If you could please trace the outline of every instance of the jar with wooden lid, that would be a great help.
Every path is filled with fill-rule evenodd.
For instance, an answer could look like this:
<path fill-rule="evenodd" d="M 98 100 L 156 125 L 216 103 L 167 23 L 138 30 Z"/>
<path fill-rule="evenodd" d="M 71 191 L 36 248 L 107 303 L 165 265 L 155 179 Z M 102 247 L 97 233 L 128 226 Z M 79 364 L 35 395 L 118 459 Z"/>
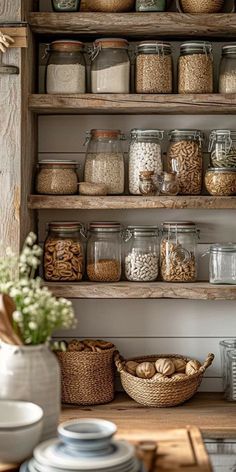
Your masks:
<path fill-rule="evenodd" d="M 126 279 L 133 282 L 149 282 L 157 280 L 159 269 L 159 239 L 158 241 L 159 231 L 157 226 L 128 226 L 126 231 L 125 246 L 125 256 L 124 267 Z"/>
<path fill-rule="evenodd" d="M 86 0 L 86 5 L 88 10 L 90 11 L 115 13 L 122 12 L 126 12 L 130 11 L 134 9 L 135 1 L 136 0 Z"/>
<path fill-rule="evenodd" d="M 130 91 L 130 73 L 131 65 L 128 51 L 129 43 L 125 39 L 115 38 L 107 38 L 103 39 L 99 39 L 94 42 L 93 49 L 91 56 L 91 83 L 92 93 L 119 93 L 128 94 Z"/>
<path fill-rule="evenodd" d="M 52 6 L 55 12 L 74 12 L 79 11 L 80 7 L 80 0 L 51 0 Z"/>
<path fill-rule="evenodd" d="M 166 0 L 136 0 L 136 11 L 139 12 L 161 12 L 166 10 Z"/>
<path fill-rule="evenodd" d="M 141 195 L 146 196 L 155 196 L 157 193 L 158 189 L 153 180 L 154 175 L 155 175 L 154 171 L 143 171 L 141 172 L 140 173 L 140 177 L 139 188 Z"/>
<path fill-rule="evenodd" d="M 232 93 L 236 93 L 236 44 L 231 44 L 223 46 L 222 51 L 222 57 L 220 65 L 219 80 L 219 93 L 223 93 L 225 94 Z"/>
<path fill-rule="evenodd" d="M 84 249 L 83 228 L 83 224 L 76 222 L 51 222 L 48 227 L 48 235 L 44 247 L 44 276 L 46 281 L 78 282 L 82 280 L 84 272 L 84 259 L 85 253 Z"/>
<path fill-rule="evenodd" d="M 87 146 L 84 173 L 84 181 L 87 182 L 106 185 L 107 189 L 107 194 L 112 195 L 119 195 L 124 193 L 125 176 L 124 157 L 121 141 L 123 136 L 120 130 L 102 130 L 92 129 L 87 136 Z"/>
<path fill-rule="evenodd" d="M 67 94 L 86 93 L 86 66 L 84 56 L 84 50 L 85 46 L 82 42 L 73 40 L 58 40 L 51 43 L 48 52 L 48 58 L 46 72 L 46 92 L 49 94 Z"/>
<path fill-rule="evenodd" d="M 223 130 L 217 129 L 219 130 L 212 130 L 209 137 L 209 149 L 211 165 L 212 167 L 221 168 L 221 167 L 225 168 L 236 167 L 236 130 L 227 130 L 221 129 Z"/>
<path fill-rule="evenodd" d="M 136 93 L 142 93 L 165 94 L 172 93 L 173 89 L 173 63 L 172 59 L 171 46 L 170 44 L 156 41 L 144 41 L 137 46 L 136 69 Z"/>
<path fill-rule="evenodd" d="M 206 188 L 210 195 L 217 196 L 232 196 L 236 195 L 236 168 L 209 168 L 205 175 L 205 184 Z"/>
<path fill-rule="evenodd" d="M 224 0 L 177 0 L 177 5 L 179 10 L 185 13 L 219 13 L 222 9 L 224 5 L 227 2 Z"/>
<path fill-rule="evenodd" d="M 178 65 L 178 93 L 183 94 L 204 94 L 213 93 L 213 60 L 212 47 L 211 43 L 202 41 L 190 42 L 182 44 L 180 48 L 180 55 Z"/>
<path fill-rule="evenodd" d="M 38 194 L 57 195 L 72 195 L 78 193 L 78 184 L 77 163 L 73 161 L 42 160 L 44 161 L 39 162 L 37 169 L 36 182 L 36 191 Z"/>

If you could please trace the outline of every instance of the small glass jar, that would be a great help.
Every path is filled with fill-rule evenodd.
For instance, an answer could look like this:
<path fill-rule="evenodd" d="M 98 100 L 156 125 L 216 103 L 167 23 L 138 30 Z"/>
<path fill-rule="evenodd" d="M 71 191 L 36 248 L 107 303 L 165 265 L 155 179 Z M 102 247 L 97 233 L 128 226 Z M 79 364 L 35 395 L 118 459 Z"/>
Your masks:
<path fill-rule="evenodd" d="M 163 234 L 161 242 L 161 276 L 164 282 L 193 282 L 197 280 L 197 249 L 198 231 L 195 224 L 191 222 L 165 222 L 163 225 Z"/>
<path fill-rule="evenodd" d="M 124 167 L 124 156 L 121 143 L 123 136 L 120 130 L 99 130 L 93 129 L 88 134 L 86 155 L 84 171 L 84 181 L 87 182 L 106 185 L 108 190 L 107 193 L 110 195 L 119 195 L 124 193 L 124 176 L 125 172 Z"/>
<path fill-rule="evenodd" d="M 210 195 L 217 196 L 232 196 L 236 195 L 236 168 L 210 168 L 206 171 L 205 178 L 205 184 L 206 188 Z"/>
<path fill-rule="evenodd" d="M 59 40 L 51 43 L 49 49 L 48 54 L 49 54 L 47 63 L 46 74 L 46 92 L 49 94 L 73 94 L 80 93 L 82 94 L 86 92 L 86 66 L 84 56 L 84 44 L 81 42 L 73 40 Z"/>
<path fill-rule="evenodd" d="M 136 0 L 136 11 L 139 12 L 162 12 L 166 10 L 166 0 Z"/>
<path fill-rule="evenodd" d="M 236 93 L 236 44 L 230 44 L 222 47 L 222 57 L 220 65 L 219 82 L 219 93 L 225 94 L 230 93 Z"/>
<path fill-rule="evenodd" d="M 231 360 L 233 356 L 235 361 L 236 359 L 236 339 L 235 338 L 231 339 L 227 339 L 220 342 L 221 361 L 223 381 L 223 386 L 225 397 L 226 400 L 233 401 L 231 400 L 236 400 L 236 391 L 234 391 L 234 398 L 232 398 L 232 387 L 233 383 L 232 380 L 233 380 L 231 368 L 232 363 L 231 365 L 230 358 Z M 235 378 L 235 374 L 234 372 L 234 376 Z"/>
<path fill-rule="evenodd" d="M 45 280 L 52 282 L 58 281 L 65 282 L 78 282 L 82 280 L 84 272 L 84 241 L 82 236 L 83 234 L 83 226 L 77 222 L 53 222 L 49 224 L 48 231 L 48 235 L 44 247 L 44 274 Z"/>
<path fill-rule="evenodd" d="M 171 48 L 171 44 L 155 41 L 144 41 L 138 45 L 137 49 L 136 66 L 136 93 L 170 94 L 173 90 L 173 65 Z"/>
<path fill-rule="evenodd" d="M 211 167 L 236 167 L 236 131 L 226 130 L 214 130 L 210 132 L 209 143 L 209 150 L 211 161 Z"/>
<path fill-rule="evenodd" d="M 55 12 L 74 12 L 79 11 L 80 7 L 80 0 L 51 0 L 52 6 Z"/>
<path fill-rule="evenodd" d="M 168 172 L 176 172 L 179 186 L 179 195 L 201 195 L 203 170 L 203 158 L 202 143 L 204 135 L 200 130 L 172 130 L 169 134 L 170 142 L 167 155 L 167 168 Z"/>
<path fill-rule="evenodd" d="M 120 223 L 116 222 L 94 222 L 89 224 L 89 235 L 87 247 L 87 275 L 90 281 L 95 282 L 118 282 L 121 278 L 121 273 L 122 269 L 121 267 L 122 229 Z"/>
<path fill-rule="evenodd" d="M 159 266 L 158 228 L 155 226 L 128 226 L 126 237 L 124 267 L 126 279 L 130 281 L 143 282 L 151 282 L 156 280 L 158 276 Z"/>
<path fill-rule="evenodd" d="M 176 172 L 169 172 L 171 173 L 164 172 L 160 180 L 159 188 L 161 196 L 162 195 L 171 196 L 176 196 L 179 192 L 179 185 Z"/>
<path fill-rule="evenodd" d="M 77 163 L 74 161 L 64 161 L 48 160 L 44 160 L 38 163 L 36 182 L 36 191 L 38 194 L 57 195 L 73 195 L 78 193 L 78 184 Z"/>
<path fill-rule="evenodd" d="M 94 42 L 93 51 L 91 55 L 92 64 L 91 67 L 91 83 L 92 93 L 119 93 L 128 94 L 130 91 L 130 73 L 131 65 L 128 51 L 129 43 L 124 39 L 108 38 L 106 39 L 99 39 Z"/>
<path fill-rule="evenodd" d="M 178 94 L 206 94 L 213 93 L 213 60 L 212 47 L 211 43 L 202 41 L 190 42 L 182 44 L 180 48 L 180 55 L 178 65 Z"/>
<path fill-rule="evenodd" d="M 210 247 L 210 260 L 209 264 L 210 282 L 212 284 L 227 284 L 236 285 L 236 245 L 232 244 L 215 244 Z"/>
<path fill-rule="evenodd" d="M 133 129 L 131 132 L 131 140 L 129 150 L 129 192 L 133 195 L 139 195 L 141 194 L 139 186 L 140 176 L 140 172 L 147 171 L 154 172 L 153 181 L 158 188 L 158 177 L 163 171 L 161 144 L 162 139 L 163 141 L 164 132 L 160 130 L 151 130 Z"/>
<path fill-rule="evenodd" d="M 140 172 L 140 179 L 139 188 L 141 195 L 146 196 L 155 196 L 157 193 L 157 187 L 154 182 L 153 179 L 154 175 L 154 171 L 142 171 L 144 172 Z"/>

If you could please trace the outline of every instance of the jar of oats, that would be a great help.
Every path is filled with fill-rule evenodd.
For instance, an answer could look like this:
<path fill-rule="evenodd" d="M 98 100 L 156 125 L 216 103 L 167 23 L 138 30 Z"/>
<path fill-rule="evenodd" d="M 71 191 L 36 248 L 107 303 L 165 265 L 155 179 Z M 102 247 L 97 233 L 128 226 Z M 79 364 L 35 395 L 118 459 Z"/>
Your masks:
<path fill-rule="evenodd" d="M 210 195 L 217 196 L 232 196 L 236 195 L 236 168 L 209 168 L 205 175 L 205 184 L 206 188 Z"/>
<path fill-rule="evenodd" d="M 164 222 L 162 229 L 163 235 L 162 235 L 160 252 L 161 260 L 161 277 L 166 282 L 194 282 L 197 278 L 197 245 L 199 233 L 194 223 L 186 221 L 187 222 Z"/>
<path fill-rule="evenodd" d="M 73 161 L 42 160 L 38 165 L 36 179 L 36 191 L 38 194 L 57 195 L 72 195 L 78 193 L 78 184 L 77 163 Z"/>
<path fill-rule="evenodd" d="M 136 71 L 136 93 L 142 93 L 165 94 L 172 93 L 173 89 L 173 63 L 172 59 L 171 46 L 170 44 L 156 41 L 144 41 L 137 46 Z"/>
<path fill-rule="evenodd" d="M 236 44 L 230 44 L 222 47 L 222 57 L 220 65 L 219 82 L 219 93 L 236 93 Z"/>
<path fill-rule="evenodd" d="M 202 41 L 190 42 L 182 44 L 180 48 L 180 56 L 178 64 L 178 94 L 202 94 L 213 93 L 213 60 L 212 47 L 211 43 Z"/>
<path fill-rule="evenodd" d="M 203 133 L 198 130 L 172 130 L 169 134 L 170 142 L 167 155 L 167 164 L 168 172 L 174 172 L 176 173 L 179 186 L 179 195 L 197 195 L 201 194 L 202 185 L 203 163 L 203 153 L 202 149 Z"/>

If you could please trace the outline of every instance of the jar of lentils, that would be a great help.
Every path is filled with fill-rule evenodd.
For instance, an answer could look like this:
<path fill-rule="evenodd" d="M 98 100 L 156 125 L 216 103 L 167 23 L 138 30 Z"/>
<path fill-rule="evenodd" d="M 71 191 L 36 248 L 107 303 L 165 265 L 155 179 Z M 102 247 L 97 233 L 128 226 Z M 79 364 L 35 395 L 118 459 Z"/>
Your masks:
<path fill-rule="evenodd" d="M 153 177 L 153 181 L 156 186 L 158 186 L 158 177 L 163 171 L 161 147 L 161 141 L 163 140 L 164 132 L 160 130 L 153 130 L 133 129 L 131 132 L 131 139 L 129 151 L 129 192 L 133 195 L 139 195 L 141 194 L 139 186 L 140 180 L 140 173 L 144 171 L 150 171 L 154 172 Z"/>
<path fill-rule="evenodd" d="M 236 167 L 236 131 L 230 130 L 212 130 L 210 134 L 209 141 L 209 150 L 211 162 L 211 167 Z"/>
<path fill-rule="evenodd" d="M 203 133 L 198 130 L 174 130 L 169 133 L 170 142 L 167 155 L 167 167 L 169 172 L 174 172 L 176 173 L 179 186 L 179 195 L 201 195 L 203 171 L 203 153 L 202 149 Z"/>
<path fill-rule="evenodd" d="M 236 44 L 230 44 L 222 47 L 222 57 L 220 65 L 219 82 L 219 93 L 236 93 Z"/>
<path fill-rule="evenodd" d="M 130 281 L 143 282 L 148 282 L 155 281 L 158 276 L 159 258 L 158 235 L 158 228 L 155 226 L 128 226 L 126 234 L 125 255 L 125 261 L 124 265 L 126 279 Z"/>
<path fill-rule="evenodd" d="M 38 194 L 57 195 L 72 195 L 78 193 L 78 184 L 77 163 L 73 161 L 42 160 L 38 165 L 36 180 L 36 190 Z"/>
<path fill-rule="evenodd" d="M 158 12 L 165 11 L 166 7 L 166 0 L 136 0 L 136 11 L 145 12 Z"/>
<path fill-rule="evenodd" d="M 161 243 L 161 276 L 164 281 L 169 282 L 194 282 L 197 278 L 197 259 L 196 254 L 197 250 L 198 232 L 196 225 L 192 222 L 165 222 L 163 225 L 163 233 Z"/>
<path fill-rule="evenodd" d="M 198 41 L 200 42 L 190 42 L 182 44 L 180 48 L 180 56 L 178 66 L 178 94 L 202 94 L 213 93 L 213 62 L 212 45 L 208 42 Z"/>
<path fill-rule="evenodd" d="M 144 41 L 138 45 L 137 49 L 136 68 L 136 93 L 142 93 L 165 94 L 172 93 L 173 89 L 173 64 L 170 44 L 156 41 Z"/>

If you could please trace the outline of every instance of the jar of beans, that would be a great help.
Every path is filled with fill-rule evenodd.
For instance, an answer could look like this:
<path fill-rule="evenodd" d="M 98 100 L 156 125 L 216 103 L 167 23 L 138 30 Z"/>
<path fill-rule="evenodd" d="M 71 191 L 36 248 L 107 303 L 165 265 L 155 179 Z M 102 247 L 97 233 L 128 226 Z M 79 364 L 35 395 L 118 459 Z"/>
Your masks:
<path fill-rule="evenodd" d="M 53 222 L 49 224 L 48 235 L 44 247 L 44 276 L 46 281 L 78 282 L 82 280 L 84 272 L 84 249 L 83 226 L 77 222 Z"/>
<path fill-rule="evenodd" d="M 126 279 L 130 281 L 143 282 L 148 282 L 155 281 L 158 276 L 159 258 L 158 235 L 158 230 L 157 226 L 128 226 L 126 234 L 125 255 L 124 267 Z"/>
<path fill-rule="evenodd" d="M 211 162 L 212 167 L 236 167 L 236 130 L 223 130 L 217 129 L 219 130 L 212 130 L 210 134 L 209 141 L 209 150 Z"/>
<path fill-rule="evenodd" d="M 38 194 L 57 195 L 72 195 L 78 193 L 78 184 L 77 163 L 73 161 L 42 160 L 38 165 L 36 180 L 36 190 Z"/>
<path fill-rule="evenodd" d="M 173 89 L 173 64 L 170 44 L 156 41 L 144 41 L 138 45 L 137 49 L 136 68 L 136 93 L 142 93 L 165 94 L 172 93 Z"/>
<path fill-rule="evenodd" d="M 236 93 L 236 44 L 231 44 L 223 46 L 222 51 L 222 57 L 220 65 L 219 82 L 219 93 L 225 94 L 232 93 Z"/>
<path fill-rule="evenodd" d="M 202 94 L 213 93 L 213 62 L 212 47 L 211 43 L 202 41 L 190 42 L 182 44 L 180 48 L 180 56 L 178 66 L 178 93 L 183 94 Z"/>
<path fill-rule="evenodd" d="M 172 130 L 169 134 L 170 142 L 167 155 L 167 167 L 169 172 L 174 172 L 176 173 L 179 186 L 179 195 L 201 195 L 203 171 L 203 158 L 202 143 L 204 135 L 200 130 Z"/>

